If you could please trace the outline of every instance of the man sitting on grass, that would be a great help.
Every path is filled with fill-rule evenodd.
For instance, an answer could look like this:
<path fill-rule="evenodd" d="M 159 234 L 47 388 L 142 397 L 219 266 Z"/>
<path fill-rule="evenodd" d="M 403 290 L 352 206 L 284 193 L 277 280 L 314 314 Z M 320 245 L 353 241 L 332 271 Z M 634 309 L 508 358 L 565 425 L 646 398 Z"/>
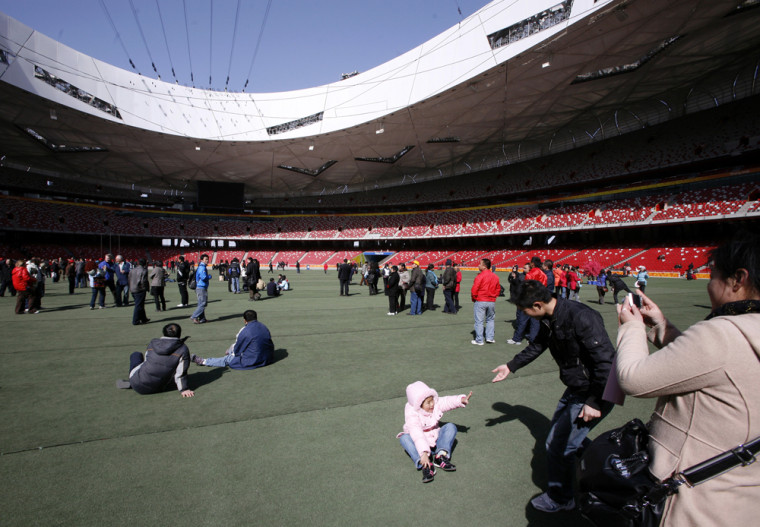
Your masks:
<path fill-rule="evenodd" d="M 280 290 L 277 283 L 274 280 L 274 278 L 270 278 L 270 280 L 266 287 L 267 292 L 267 296 L 270 297 L 279 296 L 280 294 Z"/>
<path fill-rule="evenodd" d="M 274 347 L 269 330 L 261 323 L 257 321 L 257 313 L 253 310 L 246 310 L 243 315 L 245 325 L 238 333 L 235 341 L 227 350 L 224 357 L 203 359 L 193 354 L 191 360 L 200 366 L 219 367 L 228 366 L 233 369 L 245 370 L 259 368 L 271 363 Z"/>
<path fill-rule="evenodd" d="M 194 397 L 194 392 L 188 388 L 187 373 L 190 361 L 189 348 L 184 344 L 188 337 L 181 339 L 181 327 L 176 322 L 164 326 L 161 338 L 151 340 L 144 355 L 139 352 L 131 353 L 130 362 L 129 380 L 117 380 L 117 388 L 131 388 L 139 394 L 150 394 L 164 391 L 173 381 L 183 397 Z"/>

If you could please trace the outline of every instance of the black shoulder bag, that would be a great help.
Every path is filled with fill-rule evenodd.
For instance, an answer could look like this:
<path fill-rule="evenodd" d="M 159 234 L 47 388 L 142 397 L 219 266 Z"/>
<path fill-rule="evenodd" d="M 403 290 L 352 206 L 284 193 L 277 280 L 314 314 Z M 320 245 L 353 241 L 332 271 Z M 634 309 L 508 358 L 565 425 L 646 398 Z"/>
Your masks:
<path fill-rule="evenodd" d="M 649 435 L 646 426 L 637 418 L 622 427 L 601 434 L 584 449 L 578 466 L 579 508 L 582 515 L 597 527 L 656 527 L 660 522 L 667 497 L 678 492 L 679 487 L 685 483 L 689 487 L 693 487 L 739 466 L 747 466 L 755 461 L 755 457 L 760 451 L 760 437 L 750 442 L 727 451 L 674 475 L 662 482 L 656 481 L 648 472 L 649 458 L 647 447 Z"/>

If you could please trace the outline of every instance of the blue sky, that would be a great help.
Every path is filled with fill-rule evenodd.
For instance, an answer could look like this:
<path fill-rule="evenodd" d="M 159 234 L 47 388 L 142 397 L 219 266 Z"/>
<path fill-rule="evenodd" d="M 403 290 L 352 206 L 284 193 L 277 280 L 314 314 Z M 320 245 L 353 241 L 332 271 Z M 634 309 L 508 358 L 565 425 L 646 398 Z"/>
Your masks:
<path fill-rule="evenodd" d="M 0 11 L 77 50 L 111 64 L 155 78 L 152 62 L 163 80 L 173 82 L 172 65 L 179 84 L 241 92 L 248 79 L 247 92 L 276 92 L 316 86 L 339 80 L 342 73 L 368 70 L 417 46 L 459 22 L 486 4 L 488 0 L 213 0 L 164 0 L 0 0 Z M 137 69 L 129 64 L 130 57 Z"/>

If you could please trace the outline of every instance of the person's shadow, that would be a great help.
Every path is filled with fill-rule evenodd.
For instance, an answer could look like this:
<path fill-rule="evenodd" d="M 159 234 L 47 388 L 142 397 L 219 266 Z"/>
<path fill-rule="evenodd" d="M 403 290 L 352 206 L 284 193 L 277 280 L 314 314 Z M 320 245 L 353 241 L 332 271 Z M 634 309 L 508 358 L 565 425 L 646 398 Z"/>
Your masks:
<path fill-rule="evenodd" d="M 270 365 L 271 365 L 284 359 L 288 357 L 289 353 L 288 355 L 287 349 L 281 349 L 283 348 L 279 349 L 275 349 L 273 352 L 272 358 L 269 364 Z"/>
<path fill-rule="evenodd" d="M 497 417 L 486 420 L 486 426 L 490 427 L 517 420 L 527 427 L 534 439 L 533 456 L 531 461 L 532 479 L 535 485 L 544 489 L 547 483 L 546 476 L 546 462 L 545 441 L 550 428 L 550 420 L 538 411 L 522 405 L 512 405 L 502 402 L 496 402 L 491 406 L 494 410 L 503 414 Z"/>
<path fill-rule="evenodd" d="M 227 368 L 210 368 L 205 370 L 188 374 L 188 386 L 194 390 L 218 380 L 225 372 Z"/>
<path fill-rule="evenodd" d="M 536 410 L 522 405 L 512 405 L 502 402 L 496 402 L 491 406 L 494 410 L 503 414 L 497 417 L 486 420 L 486 426 L 490 427 L 517 420 L 527 427 L 534 439 L 533 454 L 531 461 L 532 480 L 537 487 L 543 489 L 547 488 L 545 442 L 550 429 L 551 420 Z M 588 525 L 576 510 L 551 514 L 542 512 L 535 509 L 527 502 L 525 510 L 525 515 L 529 526 L 554 526 L 561 527 L 584 526 Z"/>
<path fill-rule="evenodd" d="M 215 367 L 188 374 L 188 385 L 192 389 L 196 389 L 204 385 L 209 384 L 217 380 L 230 369 L 226 367 Z M 271 360 L 267 367 L 288 357 L 288 353 L 286 349 L 281 349 L 274 350 Z"/>

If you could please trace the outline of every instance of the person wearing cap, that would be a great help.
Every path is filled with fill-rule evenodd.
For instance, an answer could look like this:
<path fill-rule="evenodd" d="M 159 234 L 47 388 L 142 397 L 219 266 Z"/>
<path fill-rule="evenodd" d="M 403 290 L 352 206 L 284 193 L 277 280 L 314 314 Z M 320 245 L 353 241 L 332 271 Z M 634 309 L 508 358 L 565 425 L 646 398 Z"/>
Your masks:
<path fill-rule="evenodd" d="M 641 265 L 638 268 L 638 272 L 636 278 L 636 285 L 642 293 L 645 293 L 647 282 L 649 276 L 646 270 L 645 266 Z"/>
<path fill-rule="evenodd" d="M 410 274 L 409 284 L 409 288 L 411 292 L 410 303 L 410 311 L 408 315 L 422 315 L 422 300 L 425 288 L 425 277 L 420 267 L 419 261 L 415 260 L 412 263 L 412 270 Z"/>
<path fill-rule="evenodd" d="M 495 301 L 501 290 L 499 279 L 491 270 L 491 260 L 483 258 L 480 262 L 478 268 L 480 272 L 475 279 L 471 291 L 471 298 L 474 303 L 474 319 L 475 339 L 470 342 L 474 345 L 484 345 L 484 321 L 485 323 L 485 342 L 491 343 L 495 343 Z"/>
<path fill-rule="evenodd" d="M 444 313 L 457 314 L 457 309 L 454 300 L 454 294 L 457 284 L 457 277 L 456 272 L 452 266 L 452 259 L 447 259 L 445 264 L 446 266 L 442 276 L 442 280 L 443 292 L 445 300 L 445 305 L 443 311 Z"/>

